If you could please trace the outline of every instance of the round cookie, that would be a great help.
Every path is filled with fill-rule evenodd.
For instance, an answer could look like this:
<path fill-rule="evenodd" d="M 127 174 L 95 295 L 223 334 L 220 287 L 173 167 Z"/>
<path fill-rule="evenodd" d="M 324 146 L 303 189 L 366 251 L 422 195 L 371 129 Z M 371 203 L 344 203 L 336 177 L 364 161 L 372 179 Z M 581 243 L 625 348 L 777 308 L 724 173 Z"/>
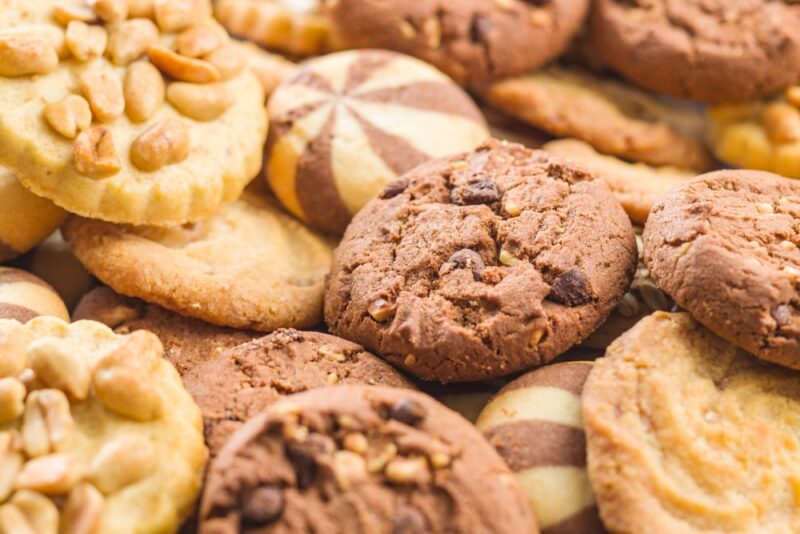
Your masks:
<path fill-rule="evenodd" d="M 106 534 L 174 532 L 191 507 L 200 489 L 202 471 L 206 456 L 199 410 L 182 386 L 176 370 L 161 358 L 161 345 L 154 335 L 145 331 L 121 337 L 99 323 L 85 321 L 69 324 L 53 317 L 37 317 L 24 325 L 12 320 L 0 320 L 0 360 L 2 364 L 0 415 L 0 451 L 3 468 L 3 483 L 0 487 L 0 529 L 4 532 L 100 532 Z"/>
<path fill-rule="evenodd" d="M 577 69 L 554 66 L 538 72 L 497 82 L 484 89 L 483 96 L 490 106 L 557 137 L 570 137 L 586 142 L 602 153 L 659 166 L 669 166 L 706 171 L 717 167 L 705 145 L 706 127 L 703 114 L 696 109 L 675 103 L 667 103 L 631 86 Z"/>
<path fill-rule="evenodd" d="M 2 0 L 0 11 L 0 127 L 0 163 L 12 170 L 27 188 L 71 212 L 94 218 L 134 224 L 168 225 L 195 220 L 210 215 L 221 203 L 235 199 L 260 169 L 267 124 L 262 86 L 245 65 L 245 58 L 210 15 L 209 0 L 155 1 L 146 13 L 128 9 L 127 1 L 92 2 L 93 7 L 52 0 Z"/>
<path fill-rule="evenodd" d="M 20 269 L 0 266 L 0 319 L 13 319 L 24 323 L 37 316 L 52 316 L 67 321 L 71 319 L 64 303 L 52 287 L 43 280 L 28 272 Z"/>
<path fill-rule="evenodd" d="M 588 471 L 603 521 L 610 532 L 723 532 L 730 533 L 797 532 L 800 527 L 800 511 L 797 506 L 797 491 L 800 475 L 797 454 L 800 444 L 796 428 L 800 413 L 800 394 L 797 373 L 757 360 L 700 327 L 689 315 L 658 312 L 643 320 L 616 341 L 596 364 L 585 384 L 582 397 L 583 416 L 587 439 Z"/>
<path fill-rule="evenodd" d="M 183 376 L 183 382 L 203 412 L 206 441 L 213 458 L 231 435 L 249 419 L 257 415 L 270 405 L 287 395 L 334 384 L 364 384 L 408 388 L 414 387 L 404 376 L 386 363 L 354 343 L 322 333 L 283 329 L 255 340 L 220 352 L 217 356 L 188 370 Z"/>
<path fill-rule="evenodd" d="M 800 368 L 800 197 L 800 182 L 758 171 L 725 170 L 704 175 L 670 192 L 652 211 L 644 232 L 645 260 L 655 281 L 678 304 L 714 333 L 761 358 L 793 368 Z"/>
<path fill-rule="evenodd" d="M 211 465 L 201 503 L 200 533 L 220 534 L 274 531 L 483 533 L 538 532 L 522 492 L 503 461 L 472 425 L 428 396 L 408 390 L 374 386 L 341 386 L 314 390 L 284 399 L 247 423 L 232 438 Z"/>
<path fill-rule="evenodd" d="M 546 366 L 528 373 L 508 384 L 487 404 L 476 421 L 476 426 L 497 450 L 515 474 L 528 499 L 542 534 L 598 534 L 606 532 L 600 520 L 586 469 L 586 441 L 581 414 L 581 390 L 593 366 L 593 362 L 567 362 Z"/>
<path fill-rule="evenodd" d="M 326 294 L 325 318 L 331 332 L 362 345 L 420 378 L 444 382 L 471 381 L 502 376 L 547 362 L 588 336 L 609 315 L 629 286 L 636 267 L 636 239 L 627 216 L 605 183 L 553 155 L 494 140 L 469 153 L 423 164 L 391 184 L 355 217 L 335 254 Z"/>
<path fill-rule="evenodd" d="M 391 1 L 371 0 L 326 0 L 326 12 L 331 19 L 335 31 L 347 46 L 359 48 L 385 48 L 415 56 L 434 65 L 461 83 L 473 85 L 539 68 L 562 53 L 581 26 L 589 6 L 589 0 L 555 0 L 544 2 L 534 2 L 518 0 L 419 0 L 411 2 L 400 0 Z"/>
<path fill-rule="evenodd" d="M 95 284 L 94 279 L 72 253 L 71 247 L 63 238 L 60 231 L 56 231 L 35 248 L 30 258 L 29 266 L 31 273 L 39 277 L 51 285 L 63 300 L 69 310 L 73 310 L 80 300 Z"/>
<path fill-rule="evenodd" d="M 624 76 L 644 88 L 682 98 L 713 102 L 744 101 L 771 94 L 797 82 L 797 73 L 800 68 L 800 34 L 794 30 L 800 23 L 800 5 L 786 0 L 599 0 L 592 11 L 591 28 L 593 44 L 605 62 Z"/>
<path fill-rule="evenodd" d="M 63 229 L 79 260 L 98 278 L 120 294 L 141 298 L 182 314 L 222 326 L 268 331 L 283 327 L 311 327 L 321 322 L 324 279 L 330 266 L 333 244 L 316 235 L 281 210 L 274 200 L 265 195 L 247 190 L 239 200 L 223 206 L 210 218 L 188 225 L 166 228 L 124 226 L 81 218 L 71 218 Z"/>
<path fill-rule="evenodd" d="M 266 177 L 276 195 L 292 213 L 323 231 L 342 235 L 352 216 L 389 182 L 415 166 L 430 159 L 471 150 L 490 136 L 483 116 L 469 96 L 439 71 L 417 59 L 386 51 L 370 50 L 341 52 L 308 61 L 280 84 L 268 101 L 268 114 L 272 125 L 266 147 Z"/>
<path fill-rule="evenodd" d="M 30 250 L 59 227 L 67 217 L 67 213 L 49 201 L 31 193 L 22 186 L 14 175 L 4 167 L 0 167 L 0 261 L 9 260 Z"/>

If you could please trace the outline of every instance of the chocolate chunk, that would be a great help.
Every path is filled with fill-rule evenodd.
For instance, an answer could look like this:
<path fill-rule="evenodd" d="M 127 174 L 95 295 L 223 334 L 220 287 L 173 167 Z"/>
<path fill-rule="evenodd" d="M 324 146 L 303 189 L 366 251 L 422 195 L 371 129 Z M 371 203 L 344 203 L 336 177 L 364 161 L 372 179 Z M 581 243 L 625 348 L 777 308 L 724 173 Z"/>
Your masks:
<path fill-rule="evenodd" d="M 394 197 L 400 194 L 405 191 L 409 184 L 407 180 L 401 178 L 391 182 L 384 187 L 379 196 L 379 198 L 384 199 L 389 199 Z"/>
<path fill-rule="evenodd" d="M 479 253 L 470 249 L 461 249 L 453 254 L 447 261 L 454 264 L 457 269 L 471 269 L 475 280 L 478 281 L 481 279 L 481 273 L 486 267 L 485 263 Z"/>
<path fill-rule="evenodd" d="M 320 434 L 312 433 L 303 442 L 291 442 L 286 445 L 286 453 L 288 457 L 292 462 L 294 466 L 296 474 L 297 485 L 299 489 L 305 489 L 311 486 L 316 479 L 318 474 L 318 468 L 316 457 L 333 451 L 334 447 L 331 439 Z"/>
<path fill-rule="evenodd" d="M 264 486 L 256 489 L 246 497 L 242 505 L 242 523 L 247 526 L 253 527 L 264 526 L 277 520 L 282 515 L 285 505 L 285 501 L 283 493 L 280 489 L 270 486 Z"/>
<path fill-rule="evenodd" d="M 578 267 L 573 267 L 557 277 L 552 284 L 548 299 L 557 303 L 573 307 L 589 303 L 594 299 L 591 291 L 588 286 L 588 281 L 582 271 Z"/>
<path fill-rule="evenodd" d="M 495 183 L 488 180 L 475 181 L 464 186 L 460 186 L 454 189 L 451 193 L 451 200 L 454 204 L 463 205 L 469 205 L 490 204 L 496 202 L 500 199 L 500 193 Z"/>
<path fill-rule="evenodd" d="M 390 418 L 394 419 L 410 426 L 415 426 L 424 420 L 427 415 L 427 410 L 421 405 L 415 401 L 410 399 L 400 400 L 392 405 L 389 415 Z"/>
<path fill-rule="evenodd" d="M 788 305 L 783 304 L 775 306 L 771 312 L 772 317 L 774 318 L 777 323 L 778 327 L 780 327 L 790 323 L 792 316 L 791 308 Z"/>
<path fill-rule="evenodd" d="M 426 534 L 429 530 L 425 517 L 417 508 L 409 506 L 401 505 L 397 510 L 393 523 L 392 534 Z"/>

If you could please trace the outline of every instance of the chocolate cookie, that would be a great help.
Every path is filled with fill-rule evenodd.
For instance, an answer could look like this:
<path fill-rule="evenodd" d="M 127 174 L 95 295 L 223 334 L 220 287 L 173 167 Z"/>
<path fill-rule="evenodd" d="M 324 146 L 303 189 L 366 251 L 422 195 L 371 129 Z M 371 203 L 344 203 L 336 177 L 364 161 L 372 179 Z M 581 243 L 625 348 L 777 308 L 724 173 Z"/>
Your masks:
<path fill-rule="evenodd" d="M 655 280 L 663 290 L 711 331 L 761 358 L 794 368 L 800 368 L 800 226 L 800 182 L 763 172 L 726 170 L 700 176 L 668 194 L 652 211 L 644 232 L 645 260 Z"/>
<path fill-rule="evenodd" d="M 800 34 L 795 30 L 800 24 L 800 5 L 790 0 L 600 0 L 595 3 L 591 22 L 592 38 L 599 53 L 608 64 L 630 80 L 645 88 L 678 97 L 712 102 L 743 101 L 771 94 L 797 81 L 797 73 L 800 68 Z"/>
<path fill-rule="evenodd" d="M 501 376 L 547 362 L 587 336 L 606 318 L 629 286 L 636 266 L 636 246 L 632 225 L 606 183 L 554 156 L 505 142 L 491 141 L 470 153 L 441 159 L 420 166 L 389 185 L 354 218 L 334 256 L 325 299 L 325 319 L 332 332 L 357 342 L 421 378 L 445 382 L 470 381 Z"/>
<path fill-rule="evenodd" d="M 539 1 L 503 0 L 417 0 L 412 2 L 401 0 L 390 1 L 370 0 L 327 0 L 326 7 L 336 32 L 348 46 L 359 48 L 386 48 L 416 56 L 436 66 L 461 83 L 480 84 L 491 79 L 517 74 L 540 67 L 563 52 L 581 25 L 589 6 L 588 0 L 549 0 Z"/>
<path fill-rule="evenodd" d="M 233 437 L 211 465 L 201 505 L 200 533 L 299 532 L 454 533 L 538 533 L 522 492 L 503 461 L 473 426 L 426 395 L 408 390 L 373 386 L 343 386 L 319 389 L 289 397 L 249 421 Z"/>

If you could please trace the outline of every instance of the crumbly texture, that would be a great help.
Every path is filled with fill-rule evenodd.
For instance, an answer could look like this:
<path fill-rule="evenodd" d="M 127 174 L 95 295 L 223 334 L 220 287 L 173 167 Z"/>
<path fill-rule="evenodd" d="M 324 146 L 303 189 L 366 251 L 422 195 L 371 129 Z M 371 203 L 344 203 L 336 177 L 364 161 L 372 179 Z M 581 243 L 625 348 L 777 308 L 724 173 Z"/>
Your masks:
<path fill-rule="evenodd" d="M 800 67 L 800 35 L 794 30 L 800 23 L 800 6 L 790 0 L 599 0 L 595 6 L 591 20 L 592 39 L 602 58 L 621 74 L 644 88 L 678 97 L 711 102 L 744 101 L 773 93 L 797 81 L 797 72 Z"/>
<path fill-rule="evenodd" d="M 311 327 L 321 321 L 324 280 L 330 265 L 333 243 L 313 233 L 281 210 L 274 200 L 262 192 L 248 191 L 238 200 L 222 207 L 212 217 L 196 223 L 170 228 L 132 227 L 79 218 L 71 218 L 63 230 L 76 255 L 93 274 L 120 294 L 140 298 L 185 315 L 223 326 L 269 331 L 282 327 Z"/>
<path fill-rule="evenodd" d="M 476 533 L 538 532 L 521 491 L 508 468 L 472 425 L 428 396 L 408 390 L 374 386 L 338 386 L 295 395 L 276 404 L 241 428 L 211 465 L 201 505 L 201 533 L 298 532 L 341 533 L 350 532 L 401 533 L 419 532 L 442 533 Z"/>
<path fill-rule="evenodd" d="M 268 103 L 268 113 L 272 126 L 267 142 L 265 174 L 272 189 L 285 206 L 294 214 L 320 230 L 341 236 L 352 217 L 389 182 L 419 164 L 432 159 L 471 150 L 489 137 L 485 119 L 468 94 L 435 68 L 414 58 L 383 50 L 341 52 L 310 60 L 293 72 L 275 91 Z"/>
<path fill-rule="evenodd" d="M 800 215 L 800 182 L 763 172 L 725 170 L 701 176 L 668 194 L 652 212 L 644 231 L 645 260 L 653 277 L 661 288 L 711 331 L 761 358 L 794 368 L 800 368 Z"/>
<path fill-rule="evenodd" d="M 248 343 L 225 350 L 203 364 L 197 365 L 183 375 L 184 384 L 203 412 L 206 441 L 213 458 L 231 435 L 247 421 L 283 397 L 311 389 L 337 384 L 363 384 L 413 388 L 412 384 L 390 365 L 351 342 L 322 333 L 283 329 Z"/>
<path fill-rule="evenodd" d="M 542 146 L 542 150 L 573 161 L 607 182 L 617 198 L 634 224 L 644 224 L 652 208 L 668 190 L 695 177 L 695 172 L 672 167 L 655 167 L 642 163 L 630 163 L 613 156 L 608 156 L 598 153 L 590 144 L 574 139 L 563 139 L 550 142 Z"/>
<path fill-rule="evenodd" d="M 582 24 L 589 7 L 588 0 L 552 0 L 531 2 L 518 0 L 499 1 L 491 0 L 419 0 L 411 2 L 400 0 L 391 1 L 371 0 L 337 0 L 327 2 L 327 12 L 337 33 L 347 46 L 359 48 L 385 48 L 415 56 L 436 66 L 462 84 L 479 85 L 494 79 L 517 74 L 540 67 L 562 53 Z"/>
<path fill-rule="evenodd" d="M 581 417 L 581 392 L 593 362 L 563 362 L 543 367 L 519 377 L 501 389 L 485 407 L 476 421 L 476 425 L 515 473 L 528 498 L 538 524 L 543 534 L 565 534 L 569 533 L 600 534 L 605 532 L 599 517 L 593 493 L 586 470 L 586 440 Z"/>
<path fill-rule="evenodd" d="M 222 203 L 237 198 L 247 183 L 259 173 L 267 124 L 262 86 L 248 69 L 213 84 L 189 83 L 197 91 L 212 85 L 225 94 L 230 104 L 219 116 L 210 120 L 198 120 L 183 113 L 164 99 L 164 89 L 160 90 L 161 102 L 145 121 L 134 122 L 125 111 L 112 119 L 93 111 L 90 129 L 105 129 L 117 154 L 117 170 L 94 176 L 82 171 L 74 154 L 78 142 L 59 133 L 45 119 L 45 108 L 69 96 L 85 95 L 81 88 L 80 76 L 89 72 L 106 75 L 109 85 L 122 87 L 133 63 L 114 64 L 108 56 L 110 52 L 84 62 L 70 55 L 64 43 L 65 28 L 55 23 L 52 10 L 64 2 L 57 0 L 1 0 L 0 5 L 0 38 L 11 33 L 48 35 L 59 40 L 61 58 L 56 68 L 45 74 L 0 78 L 0 162 L 15 172 L 25 187 L 73 213 L 88 217 L 123 223 L 161 225 L 184 223 L 208 216 Z M 173 121 L 187 134 L 189 146 L 185 159 L 153 169 L 142 169 L 133 162 L 132 148 L 141 134 L 164 121 Z M 160 45 L 171 48 L 179 33 L 162 31 L 157 38 Z M 164 135 L 155 150 L 172 151 L 178 136 Z M 120 89 L 118 97 L 127 99 L 123 104 L 129 106 L 132 99 L 145 93 L 139 88 L 126 98 Z M 203 9 L 197 7 L 197 23 L 211 24 L 211 18 L 203 18 Z M 146 47 L 135 59 L 149 64 Z M 147 18 L 126 20 L 147 23 L 156 31 L 154 23 Z M 100 91 L 100 84 L 91 83 L 95 90 L 108 96 L 115 92 Z M 169 87 L 174 78 L 157 74 Z M 98 26 L 113 33 L 112 25 L 104 23 Z M 203 64 L 209 70 L 208 62 L 200 58 L 190 58 Z M 137 29 L 137 36 L 142 39 L 146 32 Z M 214 32 L 225 32 L 221 27 L 215 26 Z M 95 154 L 86 157 L 95 160 L 101 157 Z M 197 0 L 196 4 L 201 5 L 207 0 Z"/>
<path fill-rule="evenodd" d="M 554 66 L 535 73 L 499 81 L 487 87 L 482 95 L 490 106 L 558 137 L 572 137 L 586 142 L 602 153 L 659 166 L 668 166 L 705 171 L 715 168 L 715 163 L 705 145 L 705 123 L 702 113 L 696 109 L 675 103 L 667 103 L 631 86 L 577 69 Z"/>
<path fill-rule="evenodd" d="M 56 317 L 69 322 L 69 313 L 64 303 L 52 287 L 44 281 L 31 273 L 20 269 L 0 266 L 0 318 L 7 319 L 14 319 L 24 323 L 33 318 L 44 315 Z"/>
<path fill-rule="evenodd" d="M 687 314 L 657 313 L 645 319 L 615 342 L 596 364 L 585 384 L 582 397 L 583 415 L 587 437 L 588 469 L 603 521 L 610 532 L 735 533 L 788 533 L 800 530 L 800 511 L 797 507 L 797 490 L 800 471 L 797 455 L 800 439 L 797 432 L 800 404 L 796 375 L 780 367 L 759 361 L 708 332 Z"/>
<path fill-rule="evenodd" d="M 390 185 L 355 217 L 336 252 L 327 287 L 325 317 L 331 332 L 356 342 L 421 378 L 444 382 L 477 380 L 501 376 L 546 362 L 585 338 L 607 317 L 629 286 L 636 266 L 636 243 L 631 223 L 605 183 L 553 155 L 498 141 L 491 141 L 470 153 L 438 160 L 418 167 Z"/>
<path fill-rule="evenodd" d="M 93 531 L 110 534 L 174 532 L 199 493 L 203 467 L 207 454 L 203 441 L 201 414 L 182 385 L 173 366 L 161 358 L 161 345 L 153 334 L 144 332 L 122 337 L 100 323 L 85 320 L 70 324 L 52 317 L 37 317 L 24 326 L 14 320 L 0 320 L 0 360 L 3 366 L 2 422 L 0 426 L 0 453 L 6 479 L 15 483 L 4 482 L 0 499 L 0 523 L 5 532 L 21 532 L 19 523 L 11 523 L 15 510 L 33 532 L 33 525 L 47 525 L 53 514 L 60 517 L 60 529 L 65 532 Z M 21 392 L 25 402 L 15 409 L 8 393 L 12 383 Z M 45 501 L 32 510 L 24 504 L 34 491 Z"/>

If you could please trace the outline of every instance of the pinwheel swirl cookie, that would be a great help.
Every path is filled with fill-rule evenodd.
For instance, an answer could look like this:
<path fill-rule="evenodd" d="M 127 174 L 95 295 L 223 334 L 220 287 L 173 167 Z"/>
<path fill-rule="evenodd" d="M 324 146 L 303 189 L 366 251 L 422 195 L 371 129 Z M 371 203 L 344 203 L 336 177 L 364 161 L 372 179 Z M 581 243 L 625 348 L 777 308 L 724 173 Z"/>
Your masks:
<path fill-rule="evenodd" d="M 89 5 L 80 2 L 1 0 L 0 11 L 0 162 L 10 168 L 27 188 L 76 214 L 118 222 L 161 225 L 191 221 L 210 214 L 221 202 L 235 198 L 260 167 L 266 125 L 261 84 L 245 67 L 245 58 L 229 40 L 225 31 L 210 18 L 210 5 L 205 0 L 153 1 L 148 10 L 121 0 L 102 0 Z"/>
<path fill-rule="evenodd" d="M 429 159 L 472 149 L 489 136 L 485 120 L 469 96 L 442 73 L 418 60 L 391 52 L 371 50 L 338 53 L 310 61 L 281 84 L 269 100 L 268 113 L 273 126 L 267 143 L 267 178 L 276 194 L 291 212 L 318 228 L 334 233 L 342 233 L 351 217 L 388 182 L 413 167 Z"/>

